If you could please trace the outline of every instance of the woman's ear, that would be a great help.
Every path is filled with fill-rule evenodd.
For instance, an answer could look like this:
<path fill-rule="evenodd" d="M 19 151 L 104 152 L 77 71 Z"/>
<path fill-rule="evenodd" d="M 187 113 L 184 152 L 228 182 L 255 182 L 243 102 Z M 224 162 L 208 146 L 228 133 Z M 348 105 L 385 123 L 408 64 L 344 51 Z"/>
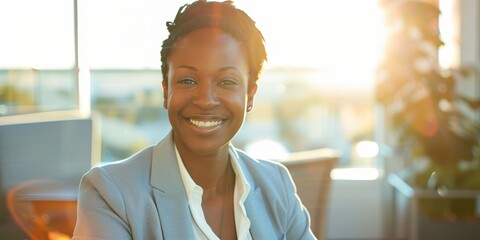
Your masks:
<path fill-rule="evenodd" d="M 164 100 L 163 105 L 165 109 L 169 109 L 167 107 L 168 105 L 168 101 L 167 103 L 168 97 L 168 85 L 167 81 L 162 81 L 162 85 Z"/>
<path fill-rule="evenodd" d="M 257 85 L 258 84 L 254 83 L 249 86 L 247 96 L 247 112 L 251 111 L 253 107 L 254 96 L 255 96 L 257 89 Z"/>

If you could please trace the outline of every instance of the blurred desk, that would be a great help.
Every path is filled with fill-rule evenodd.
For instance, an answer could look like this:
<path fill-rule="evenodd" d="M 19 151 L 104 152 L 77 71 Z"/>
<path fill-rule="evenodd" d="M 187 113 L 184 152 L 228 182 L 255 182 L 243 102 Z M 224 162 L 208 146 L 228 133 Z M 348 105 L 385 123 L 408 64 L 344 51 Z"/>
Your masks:
<path fill-rule="evenodd" d="M 33 191 L 29 193 L 26 193 L 18 200 L 30 202 L 33 207 L 33 212 L 37 218 L 41 218 L 45 222 L 49 229 L 72 236 L 76 223 L 77 197 L 78 187 L 64 185 L 66 186 L 58 186 L 47 189 L 43 189 L 40 191 Z"/>
<path fill-rule="evenodd" d="M 400 194 L 407 198 L 410 206 L 408 213 L 408 222 L 407 231 L 408 239 L 413 240 L 419 239 L 419 199 L 476 199 L 477 206 L 476 207 L 477 212 L 476 213 L 479 217 L 480 203 L 480 191 L 466 190 L 446 190 L 442 191 L 421 189 L 413 186 L 405 180 L 407 175 L 402 173 L 397 174 L 388 174 L 388 183 L 394 188 L 393 195 L 393 224 L 394 238 L 398 237 L 397 207 L 398 208 L 397 198 Z"/>
<path fill-rule="evenodd" d="M 17 223 L 32 239 L 47 239 L 52 234 L 63 235 L 67 237 L 72 236 L 76 222 L 77 200 L 78 185 L 68 185 L 58 181 L 32 180 L 20 184 L 16 186 L 9 191 L 9 210 Z"/>

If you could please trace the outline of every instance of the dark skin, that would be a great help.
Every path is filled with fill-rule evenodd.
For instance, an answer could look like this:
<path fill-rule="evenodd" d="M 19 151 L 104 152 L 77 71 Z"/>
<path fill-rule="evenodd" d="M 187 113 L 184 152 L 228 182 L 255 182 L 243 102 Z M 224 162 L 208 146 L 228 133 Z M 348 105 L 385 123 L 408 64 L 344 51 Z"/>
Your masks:
<path fill-rule="evenodd" d="M 216 161 L 212 159 L 207 160 L 189 161 L 181 156 L 187 170 L 194 181 L 203 188 L 202 203 L 202 207 L 206 221 L 218 237 L 219 236 L 222 240 L 227 239 L 237 239 L 235 224 L 233 203 L 235 180 L 235 174 L 230 165 L 227 165 L 228 160 L 221 160 L 224 159 L 228 159 L 228 155 L 223 157 L 219 157 Z M 204 164 L 204 161 L 213 163 L 211 164 Z M 231 174 L 227 174 L 229 170 Z M 219 174 L 223 174 L 222 175 L 218 177 Z"/>
<path fill-rule="evenodd" d="M 228 145 L 242 125 L 248 108 L 252 106 L 257 85 L 248 88 L 249 70 L 243 46 L 234 38 L 218 29 L 212 28 L 203 28 L 192 32 L 177 41 L 169 58 L 168 84 L 163 84 L 165 103 L 174 134 L 174 140 L 185 167 L 195 183 L 203 188 L 202 206 L 205 218 L 214 233 L 222 239 L 237 239 L 233 203 L 235 180 L 235 174 L 229 162 Z"/>
<path fill-rule="evenodd" d="M 233 202 L 235 176 L 231 170 L 230 174 L 226 173 L 224 179 L 216 186 L 209 189 L 204 188 L 204 192 L 202 200 L 202 206 L 206 220 L 218 237 L 221 236 L 221 239 L 237 239 L 235 225 Z"/>

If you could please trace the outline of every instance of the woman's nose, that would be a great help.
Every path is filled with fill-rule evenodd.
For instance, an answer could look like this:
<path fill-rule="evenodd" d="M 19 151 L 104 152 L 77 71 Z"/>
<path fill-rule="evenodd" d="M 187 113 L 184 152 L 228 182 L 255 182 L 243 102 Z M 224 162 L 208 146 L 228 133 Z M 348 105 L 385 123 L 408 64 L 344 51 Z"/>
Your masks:
<path fill-rule="evenodd" d="M 199 84 L 197 89 L 196 94 L 192 102 L 194 104 L 203 109 L 208 109 L 213 107 L 219 104 L 217 91 L 216 93 L 214 84 L 210 83 L 205 83 L 205 82 Z"/>

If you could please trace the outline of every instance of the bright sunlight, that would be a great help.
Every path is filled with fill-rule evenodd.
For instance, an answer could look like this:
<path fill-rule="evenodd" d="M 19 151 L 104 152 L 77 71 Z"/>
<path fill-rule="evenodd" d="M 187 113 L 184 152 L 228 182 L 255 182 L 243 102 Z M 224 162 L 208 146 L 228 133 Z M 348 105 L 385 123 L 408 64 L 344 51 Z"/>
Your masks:
<path fill-rule="evenodd" d="M 356 88 L 374 85 L 372 73 L 377 62 L 382 43 L 382 30 L 381 11 L 377 5 L 377 0 L 334 0 L 259 1 L 237 0 L 236 5 L 250 14 L 262 30 L 266 39 L 269 56 L 266 68 L 287 67 L 313 68 L 336 72 L 330 81 L 339 86 Z M 161 44 L 166 35 L 165 22 L 174 18 L 173 14 L 181 4 L 188 1 L 125 0 L 119 1 L 79 1 L 79 30 L 80 66 L 88 68 L 101 68 L 154 69 L 159 68 L 158 56 Z M 6 19 L 13 20 L 17 24 L 5 26 L 8 44 L 0 44 L 5 55 L 0 58 L 0 66 L 11 68 L 37 68 L 42 69 L 69 68 L 74 64 L 73 54 L 74 41 L 72 28 L 73 22 L 73 7 L 72 3 L 62 5 L 60 0 L 42 0 L 41 8 L 61 7 L 57 14 L 37 16 L 30 6 L 38 1 L 32 0 L 21 0 L 3 3 L 1 14 Z M 19 25 L 28 26 L 29 31 L 17 32 L 14 27 Z M 32 45 L 31 39 L 36 39 Z"/>

